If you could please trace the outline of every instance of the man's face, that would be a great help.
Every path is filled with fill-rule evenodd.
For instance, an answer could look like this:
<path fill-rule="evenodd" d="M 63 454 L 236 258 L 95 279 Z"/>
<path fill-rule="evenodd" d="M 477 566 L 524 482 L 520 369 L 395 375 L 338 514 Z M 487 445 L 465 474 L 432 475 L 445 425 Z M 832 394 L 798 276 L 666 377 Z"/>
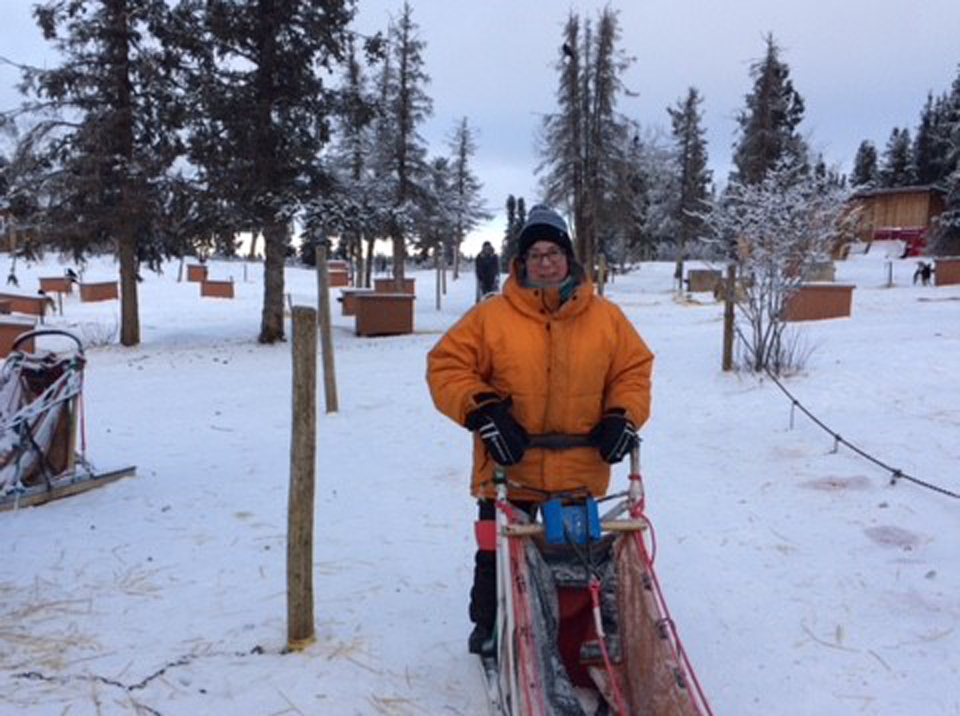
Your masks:
<path fill-rule="evenodd" d="M 537 241 L 528 250 L 525 259 L 527 275 L 532 282 L 543 285 L 555 285 L 560 283 L 566 278 L 569 269 L 566 253 L 556 244 L 550 241 Z"/>

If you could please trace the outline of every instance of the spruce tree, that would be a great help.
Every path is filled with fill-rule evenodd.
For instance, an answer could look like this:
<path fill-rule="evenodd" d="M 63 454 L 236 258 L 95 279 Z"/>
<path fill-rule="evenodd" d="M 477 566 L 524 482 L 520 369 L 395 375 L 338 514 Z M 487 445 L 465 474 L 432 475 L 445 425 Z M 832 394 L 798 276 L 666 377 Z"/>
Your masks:
<path fill-rule="evenodd" d="M 917 183 L 921 185 L 931 185 L 941 179 L 943 174 L 942 165 L 943 149 L 938 136 L 938 121 L 935 102 L 932 93 L 929 93 L 925 105 L 921 111 L 920 120 L 914 137 L 911 155 L 913 167 L 912 171 Z"/>
<path fill-rule="evenodd" d="M 523 197 L 516 198 L 511 194 L 507 197 L 505 205 L 507 221 L 501 246 L 500 258 L 502 267 L 508 269 L 513 259 L 517 254 L 517 244 L 520 232 L 526 220 L 525 201 Z"/>
<path fill-rule="evenodd" d="M 867 188 L 872 188 L 876 186 L 878 181 L 878 159 L 876 147 L 869 140 L 863 140 L 859 146 L 854 161 L 853 171 L 851 177 L 851 182 L 854 187 Z"/>
<path fill-rule="evenodd" d="M 338 233 L 340 237 L 339 247 L 344 255 L 355 260 L 355 282 L 356 286 L 369 286 L 371 282 L 371 265 L 375 242 L 384 232 L 384 192 L 374 172 L 375 156 L 374 124 L 379 111 L 377 99 L 369 84 L 364 63 L 356 46 L 356 37 L 349 36 L 342 82 L 337 94 L 334 139 L 329 151 L 324 156 L 330 186 L 316 200 L 308 202 L 304 210 L 304 223 L 312 229 L 311 239 L 316 239 L 321 231 Z M 368 63 L 382 58 L 379 34 L 366 43 L 365 54 Z"/>
<path fill-rule="evenodd" d="M 454 279 L 458 278 L 460 247 L 465 236 L 482 222 L 487 220 L 492 216 L 487 210 L 481 194 L 482 184 L 476 176 L 471 166 L 471 159 L 475 155 L 477 147 L 474 130 L 470 126 L 465 116 L 457 124 L 449 144 L 452 155 L 450 163 L 450 176 L 453 204 L 451 208 L 453 219 L 454 263 Z"/>
<path fill-rule="evenodd" d="M 667 109 L 671 118 L 673 135 L 675 143 L 679 178 L 679 195 L 675 212 L 677 228 L 678 260 L 684 260 L 688 244 L 704 235 L 704 226 L 702 216 L 710 196 L 711 173 L 707 166 L 707 155 L 705 131 L 701 125 L 702 119 L 700 108 L 702 98 L 695 87 L 690 87 L 685 99 L 678 101 L 676 107 Z"/>
<path fill-rule="evenodd" d="M 199 171 L 198 179 L 217 200 L 211 204 L 223 208 L 217 219 L 239 229 L 263 233 L 265 245 L 264 289 L 259 342 L 271 343 L 284 338 L 284 264 L 289 244 L 291 221 L 305 201 L 323 189 L 324 179 L 318 157 L 329 138 L 333 90 L 324 83 L 325 74 L 343 60 L 353 5 L 345 0 L 219 0 L 215 2 L 184 0 L 180 11 L 193 17 L 193 27 L 202 28 L 202 36 L 181 38 L 194 66 L 189 85 L 197 101 L 191 118 L 190 159 Z"/>
<path fill-rule="evenodd" d="M 179 151 L 177 111 L 181 107 L 169 71 L 176 61 L 152 32 L 166 22 L 167 7 L 162 0 L 53 0 L 35 6 L 34 15 L 45 39 L 55 46 L 64 62 L 55 69 L 26 69 L 22 88 L 31 98 L 22 109 L 40 117 L 20 146 L 35 156 L 33 190 L 45 199 L 37 205 L 40 236 L 80 259 L 89 252 L 112 250 L 118 258 L 121 290 L 120 342 L 128 347 L 140 343 L 137 276 L 140 259 L 155 260 L 163 254 L 165 185 L 169 170 Z"/>
<path fill-rule="evenodd" d="M 804 101 L 793 85 L 788 65 L 782 61 L 780 49 L 771 34 L 767 36 L 765 57 L 751 65 L 750 73 L 754 81 L 752 92 L 746 96 L 746 108 L 738 115 L 739 137 L 734 147 L 733 159 L 736 169 L 731 179 L 746 184 L 755 184 L 762 181 L 767 172 L 785 160 L 793 164 L 806 164 L 807 146 L 797 130 L 804 114 Z"/>
<path fill-rule="evenodd" d="M 912 146 L 909 129 L 895 127 L 892 131 L 885 150 L 879 172 L 879 180 L 882 187 L 889 188 L 906 187 L 912 185 L 915 180 L 913 168 Z"/>
<path fill-rule="evenodd" d="M 388 184 L 392 197 L 392 215 L 389 230 L 393 245 L 393 274 L 398 280 L 403 278 L 407 239 L 416 216 L 417 203 L 424 195 L 428 176 L 426 144 L 419 131 L 421 125 L 432 113 L 432 100 L 425 90 L 430 78 L 426 71 L 423 53 L 425 43 L 419 36 L 419 26 L 413 21 L 413 12 L 409 3 L 405 2 L 399 20 L 391 24 L 388 31 L 388 61 L 384 63 L 381 84 L 382 115 L 379 123 L 377 143 L 380 148 L 380 174 Z"/>
<path fill-rule="evenodd" d="M 559 111 L 544 118 L 541 153 L 543 160 L 539 168 L 545 201 L 572 210 L 577 255 L 590 272 L 601 232 L 612 222 L 612 194 L 621 171 L 622 151 L 629 124 L 616 110 L 618 98 L 624 90 L 622 76 L 631 61 L 618 46 L 620 35 L 618 14 L 609 7 L 600 12 L 595 33 L 590 22 L 583 23 L 583 33 L 579 18 L 571 13 L 566 23 L 556 67 L 560 77 L 557 95 Z"/>

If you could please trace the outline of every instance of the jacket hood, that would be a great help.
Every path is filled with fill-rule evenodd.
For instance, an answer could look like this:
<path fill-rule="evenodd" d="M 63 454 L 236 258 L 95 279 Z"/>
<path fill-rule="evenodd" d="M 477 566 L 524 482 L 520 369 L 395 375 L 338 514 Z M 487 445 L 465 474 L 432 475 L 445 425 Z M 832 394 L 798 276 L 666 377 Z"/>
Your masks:
<path fill-rule="evenodd" d="M 594 295 L 594 286 L 579 263 L 575 261 L 570 261 L 570 275 L 573 279 L 573 287 L 565 290 L 566 295 L 561 296 L 562 287 L 549 287 L 545 288 L 524 286 L 522 276 L 523 266 L 519 258 L 515 258 L 511 263 L 509 276 L 504 285 L 503 294 L 507 300 L 525 315 L 545 321 L 549 319 L 564 319 L 578 314 L 585 310 Z"/>

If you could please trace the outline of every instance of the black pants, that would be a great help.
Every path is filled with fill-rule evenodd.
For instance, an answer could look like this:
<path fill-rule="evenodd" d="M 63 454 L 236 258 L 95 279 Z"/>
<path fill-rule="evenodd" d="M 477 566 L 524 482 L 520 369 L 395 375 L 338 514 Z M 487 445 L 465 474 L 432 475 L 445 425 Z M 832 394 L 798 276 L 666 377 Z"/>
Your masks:
<path fill-rule="evenodd" d="M 474 580 L 470 595 L 469 615 L 471 621 L 492 631 L 495 626 L 497 605 L 496 596 L 496 552 L 478 549 L 475 556 Z M 478 519 L 482 521 L 492 521 L 496 519 L 496 511 L 495 502 L 490 499 L 480 499 L 478 503 Z M 513 506 L 523 511 L 532 518 L 536 514 L 537 502 L 510 502 Z"/>

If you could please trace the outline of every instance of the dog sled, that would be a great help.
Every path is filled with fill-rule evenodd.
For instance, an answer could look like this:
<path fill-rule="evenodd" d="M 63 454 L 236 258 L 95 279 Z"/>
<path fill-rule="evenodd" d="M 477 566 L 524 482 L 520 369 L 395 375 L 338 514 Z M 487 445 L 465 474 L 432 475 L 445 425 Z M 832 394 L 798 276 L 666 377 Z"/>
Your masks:
<path fill-rule="evenodd" d="M 510 487 L 501 468 L 494 477 L 497 490 L 497 594 L 496 656 L 481 656 L 492 713 L 498 716 L 628 716 L 713 716 L 680 641 L 653 570 L 653 539 L 649 521 L 645 518 L 638 449 L 633 449 L 628 491 L 598 501 L 586 494 L 556 494 L 541 505 L 541 518 L 534 522 L 507 502 Z M 589 444 L 584 436 L 533 436 L 531 445 L 548 449 L 580 447 Z M 601 517 L 597 502 L 614 502 Z"/>
<path fill-rule="evenodd" d="M 41 329 L 22 334 L 15 342 L 0 371 L 0 511 L 41 504 L 101 486 L 135 473 L 134 466 L 98 474 L 86 459 L 82 425 L 82 398 L 85 357 L 81 341 L 72 333 L 55 329 Z M 59 352 L 48 351 L 26 352 L 19 347 L 43 336 L 61 336 L 67 339 L 72 348 Z M 81 438 L 78 451 L 78 430 Z"/>

